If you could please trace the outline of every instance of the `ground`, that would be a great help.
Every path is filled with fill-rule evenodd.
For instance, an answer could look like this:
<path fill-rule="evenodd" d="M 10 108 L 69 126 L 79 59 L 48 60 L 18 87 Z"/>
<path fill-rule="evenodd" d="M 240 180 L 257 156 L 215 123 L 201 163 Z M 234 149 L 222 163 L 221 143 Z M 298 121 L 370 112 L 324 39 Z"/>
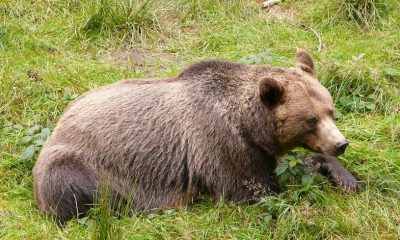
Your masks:
<path fill-rule="evenodd" d="M 396 0 L 371 0 L 349 1 L 340 0 L 302 1 L 288 0 L 270 9 L 259 10 L 259 1 L 232 0 L 228 1 L 168 0 L 164 2 L 124 0 L 81 1 L 39 0 L 3 0 L 0 4 L 0 238 L 5 239 L 262 239 L 400 239 L 400 106 L 400 3 Z M 159 214 L 122 216 L 118 218 L 111 215 L 100 199 L 88 219 L 73 220 L 62 230 L 48 217 L 39 212 L 33 197 L 31 171 L 41 146 L 70 100 L 90 89 L 127 78 L 167 77 L 176 75 L 187 65 L 200 59 L 218 58 L 255 64 L 270 64 L 283 67 L 293 66 L 296 48 L 308 48 L 315 57 L 319 78 L 332 94 L 337 106 L 337 124 L 351 144 L 339 161 L 357 176 L 362 187 L 360 192 L 347 194 L 324 181 L 304 184 L 283 185 L 284 191 L 281 195 L 265 198 L 257 205 L 223 203 L 213 203 L 206 198 L 187 208 L 167 210 Z M 304 150 L 295 150 L 299 155 Z"/>

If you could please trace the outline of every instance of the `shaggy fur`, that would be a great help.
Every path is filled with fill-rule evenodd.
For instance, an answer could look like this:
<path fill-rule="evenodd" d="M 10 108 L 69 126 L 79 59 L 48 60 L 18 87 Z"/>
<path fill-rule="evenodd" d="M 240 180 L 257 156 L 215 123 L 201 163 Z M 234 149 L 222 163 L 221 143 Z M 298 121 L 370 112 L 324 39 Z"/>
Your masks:
<path fill-rule="evenodd" d="M 273 173 L 280 157 L 295 146 L 308 145 L 303 140 L 309 132 L 303 130 L 309 115 L 318 116 L 324 114 L 321 109 L 314 109 L 307 105 L 312 101 L 318 101 L 332 108 L 329 93 L 317 82 L 309 83 L 311 74 L 300 69 L 305 68 L 312 72 L 313 66 L 311 57 L 306 51 L 299 51 L 297 62 L 302 68 L 287 70 L 263 66 L 256 67 L 221 61 L 204 61 L 192 65 L 175 78 L 163 80 L 127 80 L 90 91 L 77 99 L 68 106 L 49 139 L 44 146 L 33 171 L 36 197 L 40 209 L 55 215 L 61 223 L 77 214 L 86 212 L 93 202 L 100 183 L 106 180 L 111 187 L 112 196 L 122 199 L 133 196 L 131 207 L 140 210 L 159 209 L 189 204 L 198 194 L 206 194 L 216 199 L 222 197 L 229 201 L 251 200 L 257 194 L 244 183 L 251 181 L 261 185 L 267 194 L 277 190 L 276 178 Z"/>

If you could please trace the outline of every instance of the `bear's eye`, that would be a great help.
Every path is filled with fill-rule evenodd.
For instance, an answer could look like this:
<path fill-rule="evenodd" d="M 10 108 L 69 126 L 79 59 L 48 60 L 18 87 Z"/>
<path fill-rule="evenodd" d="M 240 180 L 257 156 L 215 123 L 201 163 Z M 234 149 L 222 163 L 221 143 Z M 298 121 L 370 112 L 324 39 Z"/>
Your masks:
<path fill-rule="evenodd" d="M 312 118 L 310 118 L 306 120 L 307 126 L 310 128 L 315 128 L 318 122 L 318 119 L 314 117 Z"/>

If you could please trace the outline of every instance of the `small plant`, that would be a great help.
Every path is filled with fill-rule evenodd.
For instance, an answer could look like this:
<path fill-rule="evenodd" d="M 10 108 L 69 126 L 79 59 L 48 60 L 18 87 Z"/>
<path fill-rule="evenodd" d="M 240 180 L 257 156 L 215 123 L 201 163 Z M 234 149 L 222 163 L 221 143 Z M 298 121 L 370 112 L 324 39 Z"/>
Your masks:
<path fill-rule="evenodd" d="M 273 196 L 266 198 L 264 198 L 256 204 L 257 207 L 261 207 L 265 209 L 263 214 L 261 214 L 261 218 L 262 217 L 265 224 L 268 224 L 273 220 L 280 218 L 284 218 L 290 215 L 295 218 L 295 208 L 294 204 L 290 203 L 287 198 L 281 195 L 277 195 L 279 196 Z"/>
<path fill-rule="evenodd" d="M 322 177 L 318 175 L 312 167 L 304 166 L 303 161 L 295 156 L 293 155 L 288 155 L 284 157 L 277 167 L 275 172 L 278 177 L 280 187 L 284 190 L 279 196 L 286 198 L 290 201 L 294 203 L 298 202 L 302 197 L 306 195 L 310 197 L 313 201 L 321 202 L 324 198 L 321 194 L 318 188 L 318 184 L 323 183 Z"/>
<path fill-rule="evenodd" d="M 270 54 L 271 49 L 266 49 L 256 55 L 252 55 L 243 57 L 239 60 L 240 63 L 253 64 L 259 64 L 263 63 L 272 64 L 273 60 L 273 59 Z"/>
<path fill-rule="evenodd" d="M 297 182 L 298 177 L 301 177 L 301 185 L 305 187 L 306 187 L 310 186 L 313 182 L 313 174 L 312 176 L 313 169 L 309 168 L 303 166 L 303 162 L 301 159 L 297 159 L 295 156 L 289 155 L 285 157 L 284 157 L 280 164 L 276 167 L 275 173 L 279 176 L 280 184 L 283 185 L 292 184 Z"/>
<path fill-rule="evenodd" d="M 48 128 L 43 128 L 39 125 L 34 125 L 34 126 L 30 128 L 26 131 L 26 135 L 22 138 L 21 138 L 20 142 L 25 145 L 29 145 L 25 150 L 18 160 L 22 161 L 27 161 L 31 160 L 36 152 L 40 151 L 44 143 L 49 136 L 51 132 L 52 131 Z"/>
<path fill-rule="evenodd" d="M 78 96 L 78 94 L 73 92 L 72 90 L 68 88 L 64 88 L 64 95 L 62 99 L 65 101 L 71 101 L 77 98 Z"/>
<path fill-rule="evenodd" d="M 356 111 L 363 112 L 374 110 L 376 109 L 376 104 L 373 102 L 377 99 L 375 95 L 370 95 L 366 97 L 362 94 L 360 94 L 360 93 L 353 96 L 343 96 L 338 99 L 339 106 L 344 110 L 348 112 L 352 111 Z"/>
<path fill-rule="evenodd" d="M 384 72 L 385 76 L 391 79 L 400 79 L 400 71 L 397 70 L 392 68 L 387 68 L 383 70 L 385 71 Z"/>

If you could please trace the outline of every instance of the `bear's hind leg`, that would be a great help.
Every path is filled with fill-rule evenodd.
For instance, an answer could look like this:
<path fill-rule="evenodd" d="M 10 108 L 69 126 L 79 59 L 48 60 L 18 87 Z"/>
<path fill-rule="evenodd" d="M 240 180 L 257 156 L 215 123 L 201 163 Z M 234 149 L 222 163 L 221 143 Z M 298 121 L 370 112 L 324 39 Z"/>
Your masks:
<path fill-rule="evenodd" d="M 35 195 L 40 209 L 48 213 L 55 215 L 58 223 L 62 225 L 73 217 L 85 212 L 92 206 L 98 182 L 98 176 L 97 171 L 84 163 L 80 158 L 81 156 L 71 152 L 67 148 L 58 146 L 54 146 L 43 151 L 34 169 Z"/>

